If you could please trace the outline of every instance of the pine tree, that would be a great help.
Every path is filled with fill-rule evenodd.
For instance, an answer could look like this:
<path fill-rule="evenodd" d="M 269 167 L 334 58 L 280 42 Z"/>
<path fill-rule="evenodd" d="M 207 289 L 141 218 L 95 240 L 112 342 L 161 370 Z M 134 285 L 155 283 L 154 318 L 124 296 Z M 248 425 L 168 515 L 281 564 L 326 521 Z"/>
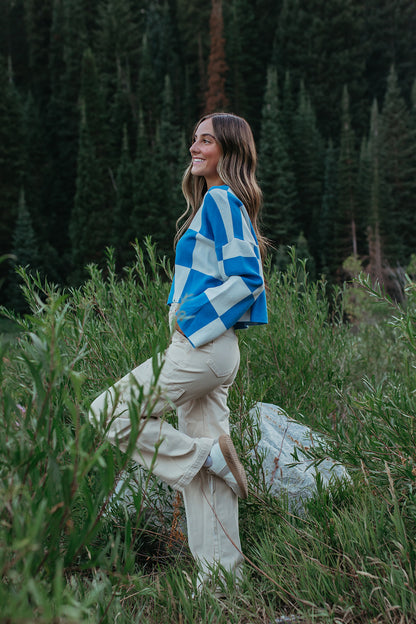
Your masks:
<path fill-rule="evenodd" d="M 412 167 L 416 170 L 416 155 L 414 146 L 416 141 L 416 79 L 415 79 L 412 86 L 411 95 L 411 100 L 410 123 L 410 136 L 413 137 L 413 146 L 411 155 Z M 416 229 L 416 222 L 415 224 L 416 216 L 415 211 L 413 211 L 413 224 L 411 225 L 411 229 L 414 233 Z M 411 254 L 416 258 L 416 255 L 410 250 Z"/>
<path fill-rule="evenodd" d="M 120 156 L 120 147 L 123 143 L 124 132 L 127 131 L 129 147 L 132 156 L 134 154 L 137 123 L 137 101 L 136 94 L 133 93 L 131 85 L 127 82 L 128 78 L 127 74 L 118 66 L 116 69 L 117 79 L 114 86 L 114 90 L 111 95 L 111 100 L 106 106 L 107 108 L 105 117 L 107 130 L 107 155 L 108 165 L 112 172 L 117 169 Z"/>
<path fill-rule="evenodd" d="M 25 195 L 28 205 L 30 204 L 33 223 L 39 242 L 43 245 L 48 239 L 48 218 L 44 211 L 45 193 L 45 189 L 47 182 L 47 169 L 45 166 L 47 159 L 45 129 L 41 113 L 38 106 L 31 93 L 26 98 L 22 112 L 23 140 L 24 164 L 24 171 L 22 184 L 26 190 Z"/>
<path fill-rule="evenodd" d="M 107 106 L 112 106 L 112 98 L 118 87 L 119 81 L 125 89 L 130 89 L 131 75 L 137 75 L 139 69 L 138 64 L 141 37 L 143 33 L 143 15 L 134 15 L 132 4 L 129 0 L 106 0 L 98 5 L 97 26 L 94 49 L 105 94 Z"/>
<path fill-rule="evenodd" d="M 166 164 L 160 139 L 160 128 L 156 127 L 155 136 L 151 147 L 148 142 L 145 130 L 142 112 L 140 110 L 136 155 L 134 163 L 133 189 L 134 203 L 131 219 L 131 224 L 134 238 L 141 241 L 147 236 L 151 236 L 157 245 L 159 254 L 167 253 L 171 250 L 172 233 L 169 229 L 170 224 L 169 207 L 170 196 L 167 187 Z"/>
<path fill-rule="evenodd" d="M 264 197 L 263 218 L 266 235 L 276 244 L 281 245 L 293 243 L 296 232 L 294 221 L 297 205 L 297 200 L 294 174 L 285 143 L 285 137 L 281 126 L 278 95 L 277 73 L 275 68 L 270 67 L 268 71 L 268 78 L 262 114 L 262 120 L 259 155 L 259 178 Z"/>
<path fill-rule="evenodd" d="M 187 127 L 193 123 L 195 123 L 195 121 L 198 116 L 199 112 L 196 108 L 194 91 L 191 79 L 191 72 L 189 66 L 185 66 L 184 75 L 184 83 L 181 106 L 182 118 L 182 127 Z"/>
<path fill-rule="evenodd" d="M 411 125 L 412 131 L 416 131 L 416 77 L 413 83 L 411 93 Z"/>
<path fill-rule="evenodd" d="M 16 259 L 16 264 L 23 266 L 30 265 L 33 269 L 37 269 L 39 258 L 39 253 L 36 234 L 34 230 L 31 216 L 26 204 L 25 195 L 25 191 L 21 189 L 19 197 L 17 216 L 12 242 L 12 253 Z"/>
<path fill-rule="evenodd" d="M 175 97 L 171 100 L 178 118 L 181 116 L 182 102 L 182 95 L 184 90 L 185 76 L 181 65 L 182 53 L 180 48 L 179 35 L 173 22 L 174 6 L 166 1 L 159 3 L 150 3 L 146 15 L 146 27 L 142 42 L 138 89 L 139 105 L 143 112 L 146 131 L 152 146 L 154 145 L 156 126 L 160 118 L 165 76 L 168 75 L 175 91 Z"/>
<path fill-rule="evenodd" d="M 173 251 L 172 243 L 174 235 L 176 221 L 185 208 L 181 191 L 181 180 L 186 162 L 184 143 L 171 102 L 172 98 L 172 90 L 169 76 L 166 76 L 164 90 L 162 96 L 162 114 L 156 130 L 154 144 L 150 147 L 146 136 L 142 114 L 140 114 L 137 143 L 137 150 L 134 166 L 134 206 L 131 218 L 131 223 L 134 237 L 141 241 L 145 236 L 150 235 L 157 244 L 159 253 L 171 256 Z"/>
<path fill-rule="evenodd" d="M 222 0 L 212 0 L 212 8 L 210 20 L 210 53 L 208 63 L 208 86 L 206 95 L 205 112 L 210 113 L 227 109 L 228 101 L 225 91 L 225 78 L 228 68 L 225 58 L 225 41 L 223 37 L 223 29 Z"/>
<path fill-rule="evenodd" d="M 158 246 L 159 251 L 171 258 L 173 249 L 172 243 L 175 231 L 175 225 L 178 218 L 184 209 L 183 195 L 181 189 L 181 182 L 184 169 L 189 160 L 184 149 L 184 143 L 172 105 L 172 91 L 170 78 L 167 74 L 162 97 L 162 111 L 152 155 L 151 174 L 148 181 L 152 181 L 151 192 L 151 198 L 148 205 L 148 216 L 146 221 L 147 233 L 151 233 Z"/>
<path fill-rule="evenodd" d="M 140 70 L 138 88 L 139 106 L 143 115 L 144 128 L 149 140 L 153 140 L 155 133 L 156 124 L 160 113 L 160 103 L 157 96 L 160 91 L 161 87 L 157 82 L 152 60 L 147 33 L 145 34 L 142 41 Z"/>
<path fill-rule="evenodd" d="M 362 215 L 362 219 L 357 228 L 357 236 L 359 243 L 358 247 L 361 251 L 361 256 L 367 247 L 368 239 L 368 229 L 370 222 L 371 191 L 372 183 L 372 155 L 370 149 L 371 145 L 368 137 L 363 137 L 361 143 L 359 157 L 357 181 L 356 194 L 356 202 L 359 207 Z"/>
<path fill-rule="evenodd" d="M 28 85 L 31 78 L 28 63 L 28 32 L 25 22 L 25 7 L 23 1 L 17 2 L 6 0 L 2 2 L 2 11 L 0 23 L 0 55 L 12 58 L 13 70 L 16 83 L 20 85 Z"/>
<path fill-rule="evenodd" d="M 101 159 L 103 168 L 107 165 L 108 143 L 108 131 L 106 121 L 104 98 L 103 92 L 96 65 L 95 57 L 91 49 L 87 48 L 84 52 L 83 57 L 81 73 L 81 95 L 84 105 L 85 122 L 88 128 L 89 135 L 94 145 L 97 158 Z"/>
<path fill-rule="evenodd" d="M 315 280 L 316 276 L 316 269 L 315 260 L 313 256 L 310 251 L 309 247 L 308 242 L 302 231 L 299 234 L 295 243 L 296 255 L 298 259 L 307 261 L 306 266 L 306 271 L 308 275 L 311 280 Z"/>
<path fill-rule="evenodd" d="M 182 175 L 188 160 L 188 154 L 184 147 L 183 140 L 174 110 L 173 103 L 173 96 L 170 78 L 166 75 L 164 89 L 162 96 L 162 110 L 159 133 L 160 143 L 156 147 L 160 152 L 161 157 L 164 164 L 164 176 L 167 200 L 166 208 L 169 218 L 168 228 L 170 240 L 175 229 L 175 224 L 177 219 L 183 210 L 183 196 L 181 188 Z"/>
<path fill-rule="evenodd" d="M 0 212 L 1 216 L 0 243 L 1 255 L 10 251 L 11 236 L 16 218 L 16 210 L 18 203 L 19 191 L 23 177 L 24 155 L 22 149 L 23 145 L 22 128 L 22 110 L 20 98 L 14 85 L 11 67 L 7 69 L 5 60 L 0 56 L 0 190 Z"/>
<path fill-rule="evenodd" d="M 12 252 L 14 259 L 9 276 L 8 297 L 8 305 L 18 312 L 24 311 L 26 307 L 19 284 L 19 279 L 15 271 L 16 266 L 29 267 L 34 270 L 38 269 L 39 256 L 39 252 L 36 235 L 33 228 L 32 219 L 25 200 L 25 191 L 21 189 L 19 197 L 17 216 L 12 239 Z"/>
<path fill-rule="evenodd" d="M 282 93 L 281 116 L 281 123 L 288 141 L 289 145 L 293 144 L 294 138 L 294 120 L 296 113 L 296 107 L 294 99 L 294 94 L 291 75 L 287 70 L 285 74 Z"/>
<path fill-rule="evenodd" d="M 210 42 L 207 33 L 207 26 L 210 16 L 210 3 L 205 0 L 194 0 L 190 2 L 186 0 L 176 0 L 179 37 L 181 43 L 183 63 L 189 83 L 193 89 L 190 111 L 190 118 L 184 119 L 190 127 L 200 115 L 205 105 L 206 83 L 206 67 Z"/>
<path fill-rule="evenodd" d="M 144 115 L 140 108 L 139 113 L 138 130 L 136 144 L 136 153 L 133 166 L 133 208 L 130 221 L 134 239 L 142 241 L 148 232 L 146 231 L 145 224 L 147 216 L 147 206 L 151 193 L 148 187 L 148 169 L 151 158 L 144 125 Z"/>
<path fill-rule="evenodd" d="M 351 0 L 284 0 L 282 4 L 275 36 L 273 59 L 280 72 L 290 71 L 294 83 L 298 85 L 302 79 L 311 95 L 311 100 L 317 115 L 318 127 L 325 138 L 336 135 L 339 122 L 338 104 L 341 99 L 343 84 L 348 84 L 353 104 L 358 103 L 358 108 L 353 110 L 353 117 L 364 123 L 362 102 L 365 101 L 364 116 L 367 114 L 366 87 L 363 77 L 365 68 L 366 51 L 366 42 L 363 36 L 364 24 L 362 3 Z"/>
<path fill-rule="evenodd" d="M 99 8 L 96 45 L 94 49 L 97 62 L 97 69 L 102 87 L 108 131 L 107 147 L 109 166 L 113 172 L 117 169 L 120 156 L 120 146 L 123 142 L 124 131 L 126 128 L 131 154 L 133 156 L 135 148 L 137 120 L 137 94 L 135 90 L 140 67 L 140 53 L 143 34 L 145 12 L 141 13 L 136 11 L 129 0 L 107 0 Z"/>
<path fill-rule="evenodd" d="M 226 54 L 228 61 L 229 70 L 227 75 L 226 88 L 226 94 L 228 99 L 231 103 L 231 107 L 234 112 L 244 117 L 247 116 L 246 110 L 247 108 L 247 97 L 248 93 L 245 87 L 245 82 L 243 76 L 242 58 L 243 54 L 243 43 L 240 28 L 240 20 L 239 5 L 245 0 L 235 0 L 231 7 L 230 25 L 228 29 L 228 35 L 226 38 Z"/>
<path fill-rule="evenodd" d="M 41 107 L 45 106 L 49 94 L 48 75 L 45 70 L 48 66 L 48 55 L 51 30 L 53 0 L 24 0 L 24 18 L 27 36 L 29 76 L 30 82 L 28 88 L 39 102 Z"/>
<path fill-rule="evenodd" d="M 416 196 L 416 133 L 412 131 L 409 113 L 406 105 L 401 95 L 394 66 L 388 75 L 387 89 L 383 105 L 381 134 L 380 138 L 382 174 L 388 186 L 388 205 L 385 210 L 383 221 L 386 243 L 385 253 L 391 264 L 398 262 L 403 266 L 407 266 L 411 254 L 414 249 L 416 234 L 415 200 Z"/>
<path fill-rule="evenodd" d="M 114 211 L 112 219 L 111 240 L 110 238 L 111 245 L 118 251 L 117 255 L 123 267 L 133 258 L 133 250 L 131 244 L 135 239 L 131 226 L 131 218 L 134 200 L 133 195 L 133 164 L 131 160 L 128 139 L 127 129 L 124 128 L 120 163 L 117 170 L 116 183 L 116 198 Z"/>
<path fill-rule="evenodd" d="M 150 3 L 146 14 L 146 33 L 154 72 L 156 78 L 156 82 L 162 92 L 164 78 L 167 73 L 174 82 L 175 86 L 179 70 L 179 57 L 180 55 L 178 38 L 173 19 L 174 13 L 168 1 L 164 0 L 159 3 L 153 2 Z"/>
<path fill-rule="evenodd" d="M 91 46 L 91 41 L 92 27 L 96 26 L 92 18 L 94 11 L 91 11 L 91 2 L 88 0 L 71 0 L 71 2 L 64 3 L 64 36 L 65 48 L 64 53 L 65 69 L 65 73 L 63 85 L 65 98 L 71 102 L 76 103 L 79 94 L 81 77 L 82 61 L 85 50 Z"/>
<path fill-rule="evenodd" d="M 256 14 L 256 5 L 250 0 L 233 0 L 229 10 L 228 20 L 225 19 L 226 47 L 226 56 L 229 68 L 226 83 L 226 92 L 230 102 L 230 108 L 235 112 L 248 119 L 256 135 L 259 129 L 258 102 L 262 100 L 265 78 L 265 65 L 263 61 L 262 40 L 259 34 L 259 20 Z M 261 34 L 264 36 L 264 29 Z"/>
<path fill-rule="evenodd" d="M 103 260 L 105 249 L 111 242 L 111 228 L 112 224 L 111 209 L 114 199 L 109 193 L 107 178 L 107 172 L 102 169 L 103 161 L 98 152 L 87 121 L 87 106 L 82 98 L 81 106 L 80 138 L 77 163 L 76 191 L 69 230 L 72 248 L 73 281 L 78 282 L 84 275 L 84 269 L 87 263 L 94 262 L 98 264 Z"/>
<path fill-rule="evenodd" d="M 54 99 L 59 101 L 61 97 L 61 93 L 63 86 L 63 77 L 66 70 L 65 59 L 65 18 L 64 5 L 61 0 L 53 0 L 52 9 L 52 15 L 49 44 L 48 65 L 48 77 L 49 81 L 48 90 L 52 103 Z"/>
<path fill-rule="evenodd" d="M 348 88 L 344 87 L 342 102 L 341 135 L 338 168 L 338 193 L 337 212 L 335 216 L 335 226 L 334 239 L 335 247 L 334 268 L 341 266 L 343 261 L 350 255 L 357 257 L 358 253 L 357 234 L 357 220 L 356 187 L 358 164 L 355 142 L 355 135 L 351 126 Z"/>
<path fill-rule="evenodd" d="M 337 151 L 334 146 L 332 140 L 329 140 L 325 156 L 324 175 L 322 201 L 321 210 L 318 225 L 318 251 L 316 254 L 318 270 L 328 276 L 331 274 L 331 266 L 334 255 L 334 215 L 336 214 L 337 202 L 338 156 Z"/>
<path fill-rule="evenodd" d="M 264 98 L 267 81 L 267 68 L 275 62 L 270 53 L 272 49 L 275 31 L 282 0 L 275 1 L 265 0 L 257 0 L 253 2 L 249 0 L 233 0 L 238 6 L 239 21 L 238 26 L 241 38 L 243 55 L 240 62 L 244 83 L 246 101 L 247 105 L 246 116 L 252 128 L 256 141 L 260 135 L 261 125 L 261 115 L 259 114 Z M 277 66 L 279 70 L 282 66 Z"/>
<path fill-rule="evenodd" d="M 279 14 L 276 24 L 273 42 L 272 55 L 272 62 L 280 71 L 289 72 L 294 80 L 295 84 L 299 84 L 303 78 L 303 76 L 296 62 L 290 62 L 305 51 L 301 48 L 300 32 L 307 32 L 306 24 L 303 20 L 301 24 L 300 4 L 300 0 L 283 0 L 280 7 Z"/>
<path fill-rule="evenodd" d="M 152 167 L 148 174 L 147 184 L 151 193 L 147 206 L 146 231 L 147 235 L 151 234 L 158 247 L 158 251 L 162 254 L 171 255 L 173 238 L 175 230 L 175 222 L 178 216 L 175 210 L 177 205 L 178 189 L 178 184 L 179 180 L 176 180 L 173 186 L 169 186 L 165 156 L 164 152 L 166 143 L 163 142 L 161 136 L 161 128 L 158 124 L 155 140 L 154 148 L 152 151 Z"/>
<path fill-rule="evenodd" d="M 368 144 L 368 148 L 371 164 L 371 182 L 368 239 L 369 259 L 367 270 L 373 282 L 378 281 L 394 299 L 401 301 L 403 297 L 401 281 L 402 277 L 401 272 L 391 268 L 385 253 L 386 245 L 386 230 L 383 222 L 386 216 L 386 207 L 388 211 L 388 184 L 385 178 L 382 165 L 383 160 L 382 129 L 383 120 L 378 111 L 377 101 L 375 100 L 372 107 L 371 116 L 370 136 Z"/>
<path fill-rule="evenodd" d="M 378 108 L 377 100 L 374 100 L 371 112 L 370 135 L 368 146 L 371 168 L 370 206 L 369 213 L 368 239 L 369 259 L 367 270 L 372 279 L 373 283 L 377 281 L 382 284 L 384 282 L 383 275 L 383 256 L 381 230 L 381 226 L 383 195 L 383 182 L 380 169 L 380 119 Z"/>
<path fill-rule="evenodd" d="M 364 13 L 365 24 L 364 39 L 367 48 L 365 72 L 364 76 L 367 82 L 367 92 L 381 102 L 385 94 L 385 78 L 391 66 L 394 65 L 404 97 L 408 101 L 416 71 L 415 39 L 416 25 L 416 3 L 412 0 L 397 0 L 393 3 L 389 0 L 367 0 L 362 4 Z"/>
<path fill-rule="evenodd" d="M 303 84 L 302 83 L 299 92 L 299 102 L 297 111 L 293 121 L 293 132 L 292 153 L 296 182 L 296 187 L 299 200 L 296 221 L 299 228 L 304 234 L 313 255 L 317 255 L 318 249 L 317 243 L 318 233 L 318 220 L 322 199 L 323 165 L 323 141 L 317 128 L 315 114 Z"/>
<path fill-rule="evenodd" d="M 169 77 L 172 87 L 172 104 L 177 115 L 180 117 L 182 106 L 182 94 L 184 90 L 184 75 L 183 68 L 184 64 L 183 53 L 178 26 L 176 3 L 165 0 L 161 9 L 161 18 L 160 41 L 158 48 L 162 53 L 161 58 L 159 79 L 162 86 L 167 75 Z"/>
<path fill-rule="evenodd" d="M 46 145 L 48 157 L 47 164 L 47 176 L 49 182 L 45 190 L 45 204 L 44 211 L 48 221 L 48 241 L 51 251 L 55 250 L 58 261 L 53 267 L 57 274 L 67 274 L 68 255 L 70 251 L 69 226 L 75 193 L 79 122 L 78 100 L 81 75 L 81 58 L 87 37 L 85 21 L 80 14 L 80 0 L 73 3 L 66 3 L 61 0 L 53 0 L 53 6 L 49 53 L 50 98 L 47 106 L 46 129 L 47 141 Z"/>

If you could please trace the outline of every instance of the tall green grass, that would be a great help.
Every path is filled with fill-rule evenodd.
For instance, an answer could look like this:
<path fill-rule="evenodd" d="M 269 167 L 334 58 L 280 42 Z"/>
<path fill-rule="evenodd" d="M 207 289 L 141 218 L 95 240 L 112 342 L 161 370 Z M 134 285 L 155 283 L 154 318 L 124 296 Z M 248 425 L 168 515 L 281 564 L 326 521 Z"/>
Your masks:
<path fill-rule="evenodd" d="M 225 574 L 224 598 L 219 600 L 208 590 L 194 599 L 196 575 L 183 533 L 184 514 L 180 500 L 168 488 L 138 471 L 136 466 L 91 427 L 86 416 L 90 402 L 99 392 L 146 358 L 165 348 L 169 339 L 166 302 L 171 272 L 148 241 L 144 249 L 136 248 L 136 262 L 118 275 L 111 251 L 105 271 L 89 266 L 90 278 L 81 288 L 65 292 L 20 269 L 31 313 L 22 318 L 2 310 L 9 324 L 1 339 L 0 440 L 0 617 L 9 622 L 107 622 L 111 623 L 210 622 L 273 622 L 285 613 L 296 617 L 298 622 L 416 622 L 415 571 L 415 403 L 416 285 L 408 281 L 405 307 L 396 306 L 363 279 L 353 287 L 361 289 L 360 303 L 368 312 L 356 323 L 345 322 L 344 291 L 330 292 L 324 280 L 309 282 L 305 264 L 293 258 L 284 274 L 268 269 L 269 326 L 240 332 L 241 368 L 230 395 L 232 434 L 250 477 L 250 497 L 240 504 L 241 535 L 246 562 L 244 579 L 238 588 Z M 271 498 L 262 474 L 261 457 L 255 452 L 260 433 L 249 409 L 258 401 L 273 402 L 326 436 L 326 447 L 311 452 L 311 460 L 318 462 L 329 454 L 348 468 L 352 481 L 327 491 L 318 480 L 316 497 L 309 501 L 305 515 L 298 517 L 289 512 L 285 500 Z M 134 422 L 131 444 L 140 432 L 140 422 Z M 121 499 L 128 493 L 135 503 L 126 508 Z M 121 476 L 122 489 L 115 490 Z"/>

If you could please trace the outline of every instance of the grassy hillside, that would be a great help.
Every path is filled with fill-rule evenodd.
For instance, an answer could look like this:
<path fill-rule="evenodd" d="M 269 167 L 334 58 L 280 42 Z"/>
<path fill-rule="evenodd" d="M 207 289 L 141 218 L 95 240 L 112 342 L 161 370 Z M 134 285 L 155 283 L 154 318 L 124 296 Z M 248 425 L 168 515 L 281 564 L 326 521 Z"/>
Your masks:
<path fill-rule="evenodd" d="M 308 283 L 305 265 L 294 257 L 286 273 L 268 272 L 270 325 L 240 333 L 241 368 L 230 395 L 234 439 L 249 474 L 250 496 L 240 504 L 241 534 L 246 563 L 244 582 L 238 589 L 230 581 L 226 598 L 220 602 L 208 592 L 193 600 L 195 573 L 183 532 L 184 516 L 181 499 L 156 481 L 137 472 L 128 457 L 108 445 L 89 425 L 85 415 L 90 401 L 111 382 L 166 346 L 169 339 L 166 302 L 171 269 L 157 260 L 151 244 L 137 251 L 136 263 L 117 276 L 111 252 L 105 273 L 90 266 L 90 279 L 79 289 L 63 292 L 21 272 L 32 313 L 19 319 L 4 309 L 1 341 L 0 440 L 0 588 L 1 622 L 176 623 L 180 622 L 269 623 L 288 613 L 299 622 L 416 622 L 415 562 L 416 506 L 415 402 L 416 284 L 408 281 L 406 307 L 396 307 L 363 281 L 342 292 L 328 293 L 324 282 Z M 325 435 L 328 448 L 314 451 L 316 463 L 328 454 L 347 467 L 353 481 L 326 490 L 317 482 L 318 495 L 308 503 L 305 515 L 299 518 L 289 511 L 285 502 L 271 497 L 264 484 L 260 461 L 252 457 L 260 433 L 248 410 L 259 400 L 281 405 L 291 416 Z M 134 504 L 127 508 L 118 501 L 129 492 Z M 141 430 L 136 418 L 132 443 Z M 121 473 L 124 486 L 114 488 Z M 137 403 L 147 400 L 139 394 Z"/>

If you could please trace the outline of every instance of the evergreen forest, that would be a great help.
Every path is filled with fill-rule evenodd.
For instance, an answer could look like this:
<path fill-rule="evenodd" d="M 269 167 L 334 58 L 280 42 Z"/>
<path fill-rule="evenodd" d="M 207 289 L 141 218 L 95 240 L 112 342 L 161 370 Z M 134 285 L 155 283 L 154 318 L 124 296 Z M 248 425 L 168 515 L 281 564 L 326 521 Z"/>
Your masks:
<path fill-rule="evenodd" d="M 225 109 L 246 117 L 253 128 L 259 153 L 258 173 L 264 195 L 263 228 L 271 243 L 275 265 L 284 267 L 287 245 L 296 245 L 301 257 L 308 257 L 311 276 L 325 274 L 331 282 L 349 277 L 351 262 L 385 284 L 394 298 L 401 298 L 404 271 L 413 273 L 416 247 L 416 5 L 413 0 L 57 0 L 2 0 L 0 31 L 0 253 L 8 259 L 2 263 L 2 301 L 18 310 L 22 303 L 15 272 L 16 265 L 28 266 L 58 284 L 79 285 L 85 277 L 85 267 L 91 262 L 103 266 L 107 246 L 114 248 L 120 268 L 134 259 L 133 242 L 151 236 L 161 254 L 171 258 L 175 223 L 186 207 L 180 188 L 193 126 L 202 113 Z"/>

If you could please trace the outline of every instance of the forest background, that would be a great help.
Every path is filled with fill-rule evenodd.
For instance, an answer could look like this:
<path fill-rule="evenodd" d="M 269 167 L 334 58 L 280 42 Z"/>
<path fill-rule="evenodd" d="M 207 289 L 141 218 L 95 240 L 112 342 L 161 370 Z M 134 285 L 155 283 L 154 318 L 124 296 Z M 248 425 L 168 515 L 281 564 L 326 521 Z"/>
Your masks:
<path fill-rule="evenodd" d="M 114 246 L 119 267 L 134 259 L 133 241 L 151 235 L 160 253 L 171 257 L 175 222 L 185 208 L 180 186 L 194 122 L 206 111 L 229 110 L 246 117 L 253 127 L 259 151 L 259 176 L 264 194 L 263 228 L 275 246 L 275 263 L 282 264 L 286 245 L 296 245 L 301 256 L 308 257 L 311 276 L 326 275 L 332 282 L 344 279 L 353 267 L 364 268 L 400 300 L 404 271 L 415 274 L 416 230 L 416 4 L 411 0 L 221 0 L 206 1 L 163 0 L 2 0 L 0 31 L 0 254 L 13 254 L 3 266 L 2 302 L 19 310 L 23 304 L 14 269 L 16 264 L 29 265 L 58 284 L 80 285 L 87 263 L 103 264 L 106 246 Z"/>

